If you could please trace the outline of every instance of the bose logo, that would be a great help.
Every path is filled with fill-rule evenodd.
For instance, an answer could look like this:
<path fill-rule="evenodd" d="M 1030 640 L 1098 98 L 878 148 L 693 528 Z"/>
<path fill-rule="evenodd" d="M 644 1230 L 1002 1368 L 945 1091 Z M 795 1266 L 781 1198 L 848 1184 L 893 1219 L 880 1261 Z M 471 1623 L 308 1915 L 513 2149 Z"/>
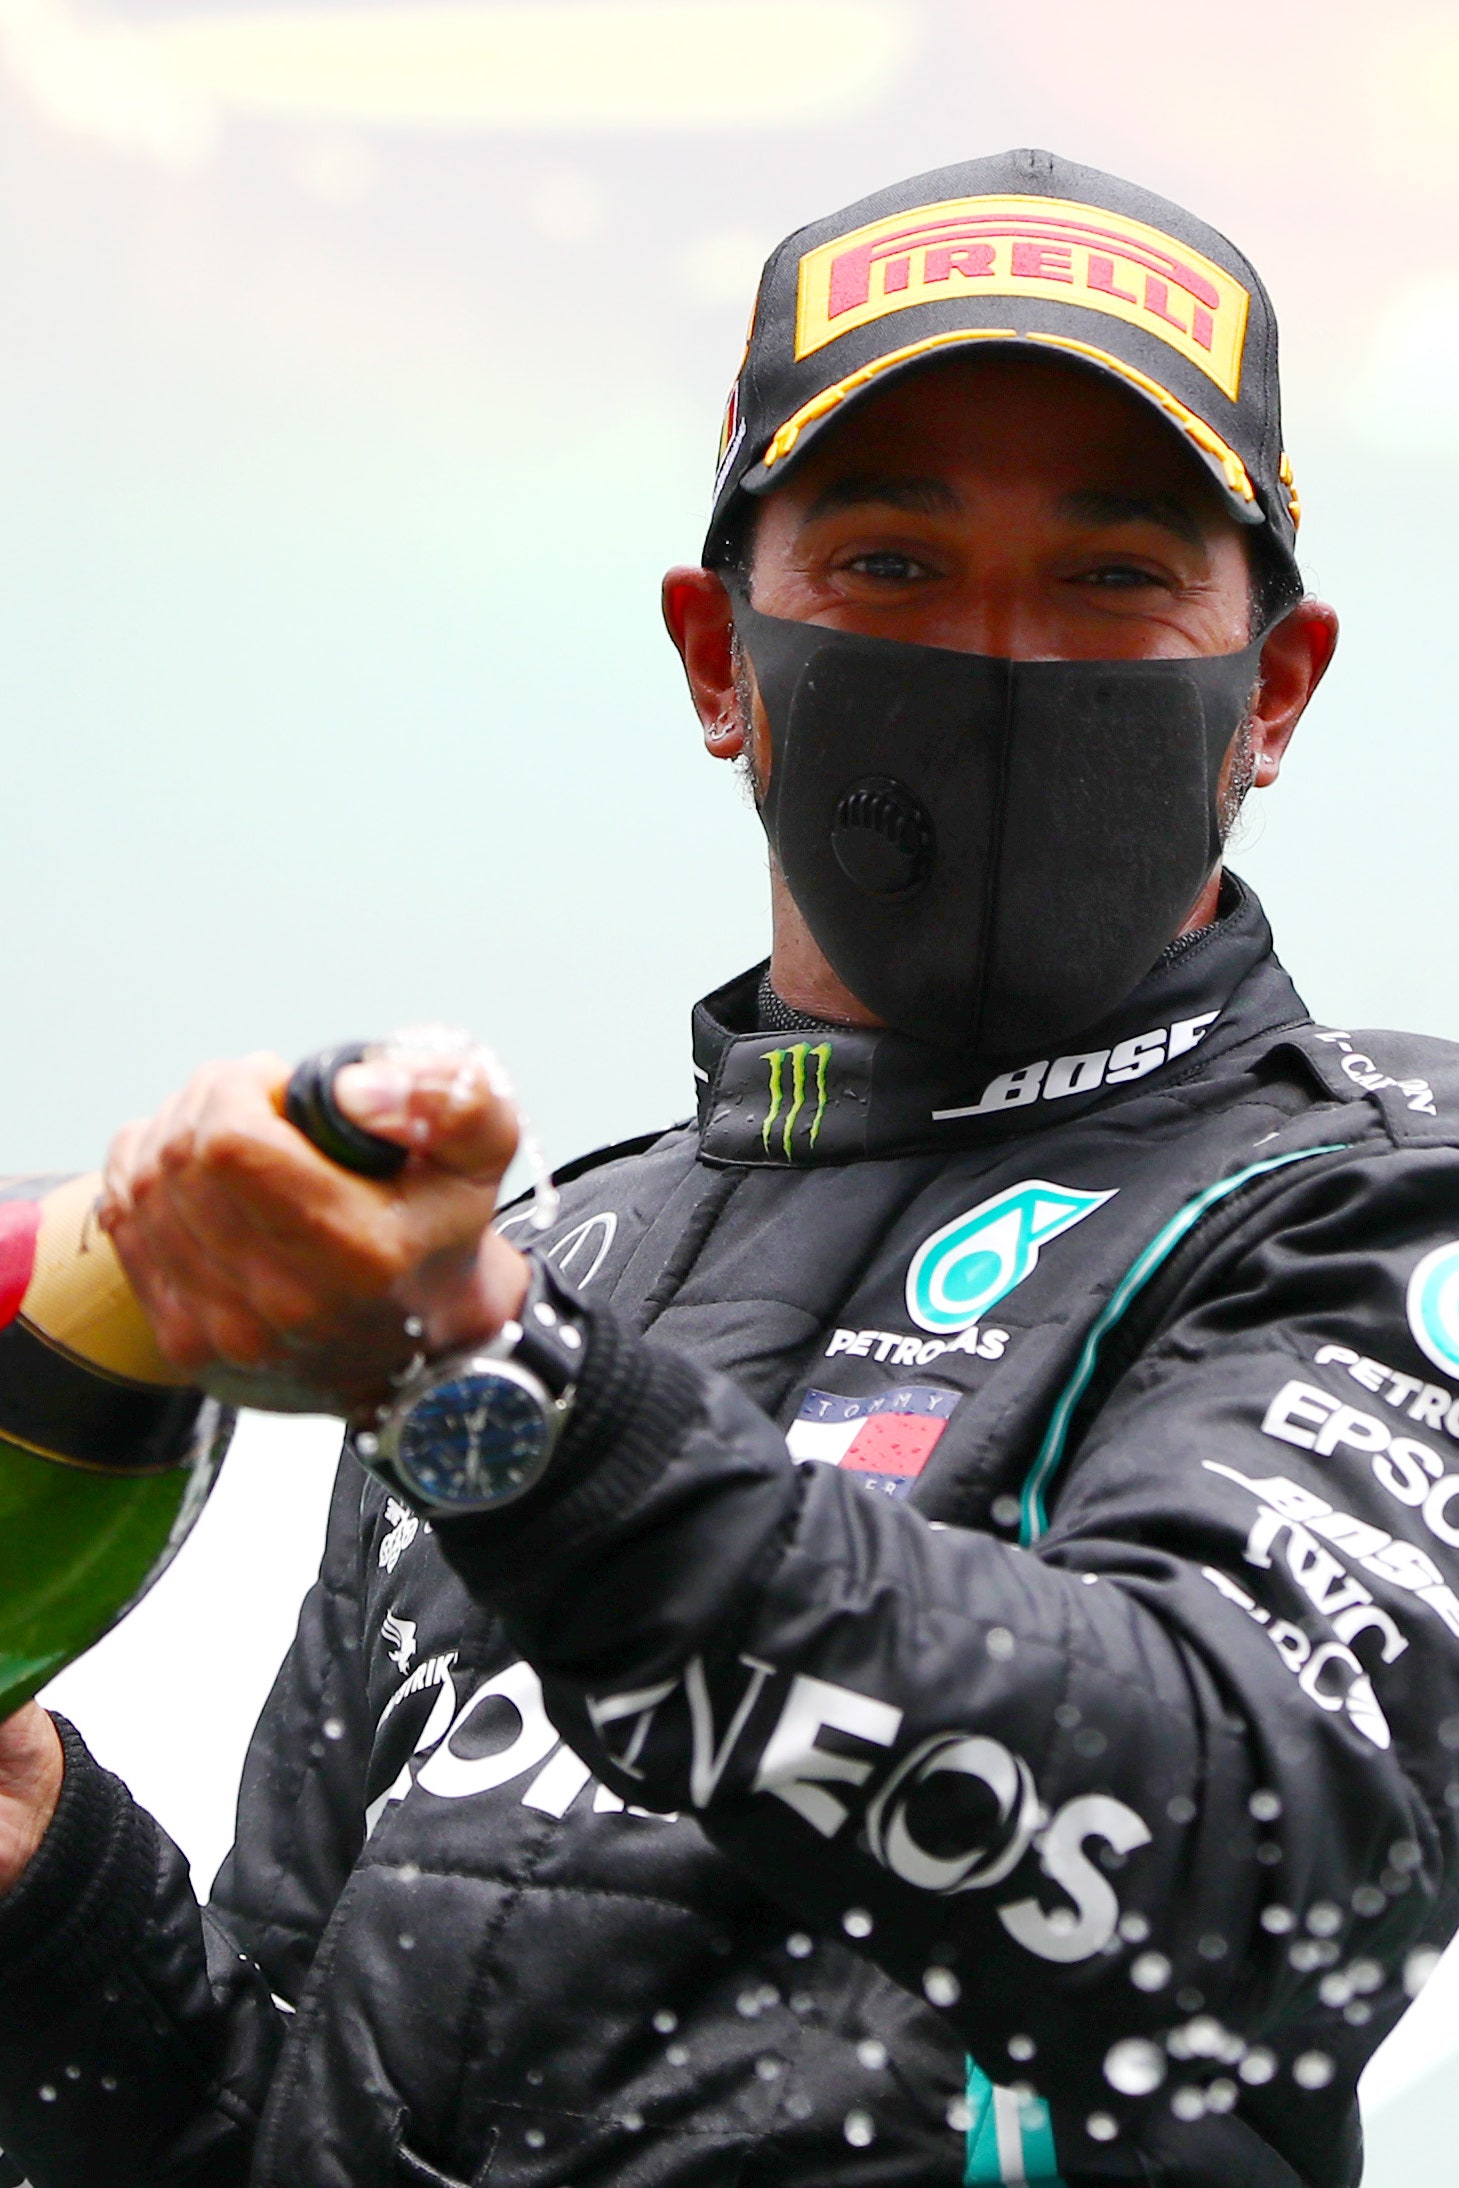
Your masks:
<path fill-rule="evenodd" d="M 1104 1085 L 1134 1082 L 1197 1047 L 1220 1012 L 1214 1010 L 1124 1040 L 1111 1048 L 1041 1060 L 991 1079 L 977 1103 L 933 1112 L 933 1121 L 951 1121 L 1094 1092 Z"/>

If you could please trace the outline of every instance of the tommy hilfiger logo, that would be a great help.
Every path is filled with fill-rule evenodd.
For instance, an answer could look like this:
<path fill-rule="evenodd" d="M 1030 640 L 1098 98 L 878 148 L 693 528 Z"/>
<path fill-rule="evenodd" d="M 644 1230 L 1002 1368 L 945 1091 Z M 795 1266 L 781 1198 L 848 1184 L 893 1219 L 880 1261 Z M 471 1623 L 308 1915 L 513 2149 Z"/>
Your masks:
<path fill-rule="evenodd" d="M 787 1433 L 787 1446 L 793 1459 L 832 1464 L 860 1476 L 869 1488 L 896 1499 L 905 1496 L 918 1478 L 963 1393 L 939 1386 L 909 1385 L 869 1396 L 849 1397 L 817 1390 L 808 1390 Z"/>

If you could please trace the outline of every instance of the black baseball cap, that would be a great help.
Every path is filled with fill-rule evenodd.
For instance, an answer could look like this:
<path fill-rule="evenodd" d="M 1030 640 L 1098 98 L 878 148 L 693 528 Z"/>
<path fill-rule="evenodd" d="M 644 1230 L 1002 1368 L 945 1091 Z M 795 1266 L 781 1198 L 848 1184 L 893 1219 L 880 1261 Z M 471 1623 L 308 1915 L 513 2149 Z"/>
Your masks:
<path fill-rule="evenodd" d="M 773 491 L 826 426 L 891 379 L 972 344 L 1028 344 L 1118 379 L 1170 421 L 1209 466 L 1234 516 L 1265 529 L 1269 550 L 1294 573 L 1299 503 L 1282 443 L 1276 321 L 1267 292 L 1251 264 L 1226 238 L 1176 205 L 1131 183 L 1040 150 L 1018 149 L 900 181 L 792 234 L 771 254 L 762 275 L 742 364 L 726 408 L 705 563 L 723 562 L 732 546 L 745 497 Z"/>

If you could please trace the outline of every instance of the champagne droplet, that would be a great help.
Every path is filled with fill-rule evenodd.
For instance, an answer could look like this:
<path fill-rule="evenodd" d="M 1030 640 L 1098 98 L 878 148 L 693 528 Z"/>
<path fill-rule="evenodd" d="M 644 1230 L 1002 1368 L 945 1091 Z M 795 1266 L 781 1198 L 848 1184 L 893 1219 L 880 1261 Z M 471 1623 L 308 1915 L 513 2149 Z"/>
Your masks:
<path fill-rule="evenodd" d="M 1147 2038 L 1131 2037 L 1117 2042 L 1106 2054 L 1104 2065 L 1105 2078 L 1119 2093 L 1133 2097 L 1145 2097 L 1161 2085 L 1166 2076 L 1166 2063 L 1159 2046 Z"/>
<path fill-rule="evenodd" d="M 1416 1997 L 1433 1976 L 1441 1956 L 1439 1952 L 1431 1948 L 1420 1948 L 1410 1953 L 1405 1960 L 1403 1971 L 1403 1988 L 1410 1998 Z"/>

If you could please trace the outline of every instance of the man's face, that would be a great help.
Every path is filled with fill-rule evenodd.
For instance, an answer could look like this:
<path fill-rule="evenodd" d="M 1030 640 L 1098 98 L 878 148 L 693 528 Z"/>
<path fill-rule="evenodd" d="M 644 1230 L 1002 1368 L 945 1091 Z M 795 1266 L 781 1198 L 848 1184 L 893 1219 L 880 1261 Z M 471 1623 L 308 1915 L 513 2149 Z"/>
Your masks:
<path fill-rule="evenodd" d="M 892 384 L 826 430 L 785 482 L 759 505 L 751 548 L 752 601 L 761 612 L 858 634 L 1017 659 L 1164 659 L 1241 652 L 1253 635 L 1248 530 L 1232 517 L 1204 465 L 1172 425 L 1121 384 L 1025 344 L 953 358 Z M 744 766 L 759 796 L 769 782 L 772 756 L 768 719 L 745 652 L 735 642 L 732 599 L 718 572 L 682 566 L 665 577 L 664 608 L 711 755 Z M 1223 829 L 1249 787 L 1274 783 L 1292 733 L 1332 655 L 1338 625 L 1330 607 L 1305 599 L 1267 635 L 1247 717 L 1227 752 L 1218 792 Z M 879 1023 L 827 965 L 772 860 L 776 992 L 813 1016 L 850 1023 Z M 1186 923 L 1198 927 L 1216 916 L 1220 869 L 1213 871 Z"/>
<path fill-rule="evenodd" d="M 1144 401 L 1098 374 L 1022 348 L 947 361 L 894 383 L 829 431 L 760 510 L 753 546 L 753 603 L 767 613 L 864 634 L 1020 659 L 1165 658 L 1239 651 L 1250 637 L 1251 581 L 1243 528 L 1230 516 L 1202 462 Z"/>

